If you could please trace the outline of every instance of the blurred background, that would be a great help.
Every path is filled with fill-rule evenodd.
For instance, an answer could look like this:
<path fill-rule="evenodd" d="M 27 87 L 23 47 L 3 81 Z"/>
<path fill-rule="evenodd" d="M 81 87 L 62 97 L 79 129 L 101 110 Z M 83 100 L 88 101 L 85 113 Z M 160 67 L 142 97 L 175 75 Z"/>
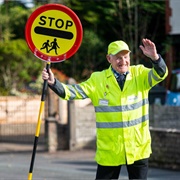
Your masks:
<path fill-rule="evenodd" d="M 0 81 L 0 93 L 3 97 L 5 95 L 36 94 L 41 93 L 41 80 L 40 76 L 44 63 L 38 60 L 30 51 L 26 43 L 24 33 L 27 20 L 31 13 L 40 6 L 49 3 L 57 3 L 65 5 L 72 9 L 79 17 L 83 26 L 83 41 L 80 48 L 76 54 L 67 61 L 60 63 L 52 64 L 52 68 L 69 77 L 73 77 L 76 81 L 80 82 L 88 78 L 93 71 L 102 70 L 108 67 L 108 63 L 105 59 L 108 44 L 112 41 L 119 39 L 126 41 L 129 45 L 131 50 L 131 64 L 136 64 L 141 63 L 151 68 L 151 62 L 144 56 L 139 48 L 142 38 L 149 38 L 156 44 L 158 51 L 166 61 L 170 72 L 168 78 L 162 83 L 160 87 L 156 87 L 152 90 L 150 103 L 155 102 L 154 95 L 158 96 L 159 92 L 163 94 L 160 99 L 162 104 L 175 105 L 180 105 L 180 99 L 179 94 L 180 88 L 179 71 L 180 65 L 179 61 L 180 55 L 179 51 L 180 25 L 178 20 L 179 14 L 179 2 L 176 0 L 161 0 L 157 1 L 153 0 L 110 0 L 112 1 L 104 0 L 0 0 L 0 59 L 1 65 L 0 72 L 2 75 Z"/>
<path fill-rule="evenodd" d="M 151 158 L 151 165 L 167 167 L 173 169 L 180 169 L 180 154 L 178 150 L 180 145 L 180 119 L 179 115 L 180 107 L 180 44 L 180 1 L 178 0 L 71 0 L 0 0 L 0 109 L 0 143 L 32 144 L 35 131 L 39 108 L 43 82 L 41 78 L 41 74 L 42 70 L 45 66 L 45 62 L 37 59 L 29 49 L 25 39 L 25 29 L 28 18 L 34 10 L 43 5 L 50 3 L 62 4 L 72 9 L 78 15 L 83 27 L 83 41 L 77 53 L 69 59 L 60 63 L 55 63 L 51 65 L 56 77 L 62 82 L 67 83 L 81 82 L 87 79 L 93 71 L 100 71 L 108 67 L 109 65 L 106 59 L 107 47 L 110 42 L 117 40 L 125 40 L 131 49 L 131 64 L 143 64 L 148 67 L 151 67 L 151 61 L 143 55 L 139 47 L 143 38 L 149 38 L 156 44 L 158 52 L 164 58 L 169 70 L 169 75 L 161 84 L 153 88 L 150 92 L 149 100 L 150 104 L 150 122 L 152 138 L 152 146 L 154 153 Z M 48 89 L 40 135 L 39 143 L 46 151 L 70 150 L 82 148 L 90 148 L 95 149 L 95 118 L 93 106 L 89 100 L 79 101 L 74 102 L 70 101 L 66 102 L 58 98 L 53 92 Z"/>

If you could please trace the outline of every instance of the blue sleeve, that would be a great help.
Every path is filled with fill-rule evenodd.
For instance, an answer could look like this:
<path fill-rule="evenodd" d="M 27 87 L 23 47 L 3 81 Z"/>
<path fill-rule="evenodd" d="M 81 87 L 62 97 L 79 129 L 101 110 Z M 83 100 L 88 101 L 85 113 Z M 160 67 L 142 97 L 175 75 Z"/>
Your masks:
<path fill-rule="evenodd" d="M 52 90 L 59 96 L 63 98 L 65 98 L 65 91 L 63 85 L 56 79 L 55 78 L 55 83 L 52 85 L 48 85 L 50 88 Z"/>
<path fill-rule="evenodd" d="M 163 59 L 159 53 L 158 56 L 159 54 L 159 59 L 157 61 L 153 61 L 151 60 L 153 66 L 155 70 L 160 77 L 163 77 L 165 75 L 166 71 L 166 65 Z"/>

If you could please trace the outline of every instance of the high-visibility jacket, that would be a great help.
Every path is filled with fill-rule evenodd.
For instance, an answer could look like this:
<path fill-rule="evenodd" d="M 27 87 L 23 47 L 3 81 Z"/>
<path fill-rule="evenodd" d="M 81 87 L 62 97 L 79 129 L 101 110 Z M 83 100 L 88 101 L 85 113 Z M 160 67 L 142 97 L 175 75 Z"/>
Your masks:
<path fill-rule="evenodd" d="M 135 161 L 149 157 L 151 153 L 151 140 L 149 128 L 149 108 L 148 95 L 150 88 L 164 79 L 168 73 L 168 69 L 163 77 L 160 77 L 156 72 L 154 68 L 150 69 L 141 65 L 130 66 L 126 79 L 123 90 L 121 90 L 115 77 L 111 69 L 111 66 L 107 69 L 100 72 L 94 72 L 87 81 L 74 85 L 63 85 L 66 94 L 64 99 L 69 100 L 90 98 L 95 108 L 97 133 L 97 145 L 96 156 L 95 158 L 98 164 L 106 166 L 116 166 L 124 164 L 131 164 Z"/>

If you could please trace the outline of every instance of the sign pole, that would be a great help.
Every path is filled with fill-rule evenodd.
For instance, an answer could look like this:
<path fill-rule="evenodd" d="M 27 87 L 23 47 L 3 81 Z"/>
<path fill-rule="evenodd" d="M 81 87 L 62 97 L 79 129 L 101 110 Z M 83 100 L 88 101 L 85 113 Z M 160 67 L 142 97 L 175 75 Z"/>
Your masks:
<path fill-rule="evenodd" d="M 47 80 L 44 80 L 42 92 L 41 99 L 40 107 L 39 111 L 38 120 L 36 128 L 35 138 L 34 139 L 34 143 L 32 155 L 31 160 L 29 171 L 28 178 L 28 180 L 32 180 L 33 170 L 34 163 L 35 159 L 37 146 L 39 137 L 41 124 L 43 111 L 44 109 L 45 100 L 47 88 L 48 83 Z M 46 67 L 47 71 L 49 71 L 50 67 L 50 62 L 47 62 Z"/>

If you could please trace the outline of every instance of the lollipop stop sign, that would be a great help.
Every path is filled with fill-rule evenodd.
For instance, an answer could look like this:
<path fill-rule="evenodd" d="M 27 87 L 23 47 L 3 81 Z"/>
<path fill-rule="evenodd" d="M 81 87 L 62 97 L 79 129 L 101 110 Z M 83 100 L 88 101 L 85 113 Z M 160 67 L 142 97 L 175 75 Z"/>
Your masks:
<path fill-rule="evenodd" d="M 63 5 L 57 4 L 48 4 L 43 6 L 42 6 L 34 11 L 30 16 L 26 24 L 25 33 L 26 40 L 29 47 L 35 56 L 42 60 L 47 62 L 46 69 L 48 70 L 50 67 L 50 63 L 60 62 L 65 60 L 69 58 L 74 54 L 75 54 L 79 47 L 82 41 L 82 26 L 80 21 L 76 14 L 72 10 L 67 7 Z M 37 145 L 40 129 L 42 113 L 43 113 L 44 107 L 45 98 L 47 86 L 47 80 L 44 80 L 43 88 L 42 92 L 41 101 L 39 112 L 38 119 L 35 136 L 32 156 L 30 166 L 28 177 L 28 180 L 32 180 L 32 174 L 34 163 L 36 153 Z"/>
<path fill-rule="evenodd" d="M 44 61 L 51 62 L 60 62 L 65 60 L 69 58 L 76 53 L 80 46 L 82 41 L 83 32 L 81 23 L 77 15 L 69 8 L 63 5 L 57 4 L 47 4 L 40 7 L 33 12 L 30 16 L 26 24 L 25 33 L 26 40 L 29 47 L 35 56 Z"/>

